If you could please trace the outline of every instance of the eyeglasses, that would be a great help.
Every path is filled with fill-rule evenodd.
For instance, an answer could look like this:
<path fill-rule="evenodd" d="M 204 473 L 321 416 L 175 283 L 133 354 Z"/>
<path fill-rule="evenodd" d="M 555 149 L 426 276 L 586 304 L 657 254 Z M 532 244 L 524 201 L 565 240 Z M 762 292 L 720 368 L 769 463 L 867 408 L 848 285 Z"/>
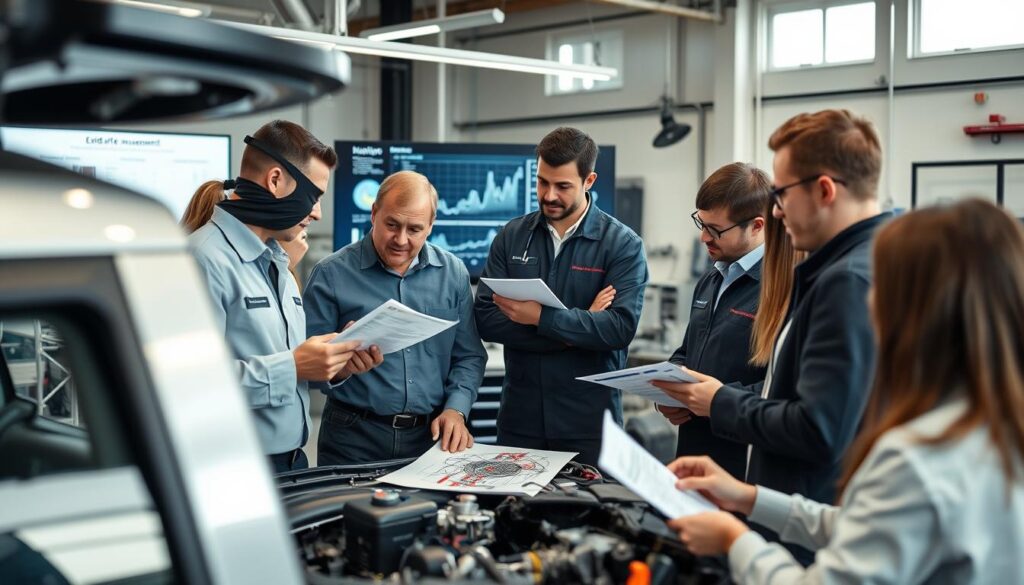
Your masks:
<path fill-rule="evenodd" d="M 755 216 L 723 229 L 718 229 L 705 224 L 698 216 L 698 211 L 694 211 L 691 215 L 695 225 L 700 231 L 705 231 L 715 239 L 719 239 L 727 232 L 737 227 L 743 226 L 760 216 Z"/>
<path fill-rule="evenodd" d="M 846 185 L 845 180 L 839 178 L 826 175 L 818 174 L 781 187 L 773 187 L 769 193 L 775 205 L 781 208 L 782 206 L 782 197 L 787 189 L 814 181 L 823 176 L 826 176 L 836 183 Z"/>

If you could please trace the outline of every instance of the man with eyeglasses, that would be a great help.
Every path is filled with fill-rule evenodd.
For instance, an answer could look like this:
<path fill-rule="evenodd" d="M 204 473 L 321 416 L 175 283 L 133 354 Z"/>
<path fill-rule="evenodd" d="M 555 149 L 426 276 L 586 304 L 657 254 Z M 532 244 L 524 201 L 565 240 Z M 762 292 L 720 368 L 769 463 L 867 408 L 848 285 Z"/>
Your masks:
<path fill-rule="evenodd" d="M 764 241 L 765 211 L 769 205 L 771 184 L 767 174 L 752 165 L 737 162 L 723 166 L 707 178 L 696 193 L 696 209 L 691 216 L 700 233 L 700 238 L 714 264 L 696 284 L 691 305 L 689 322 L 681 345 L 670 358 L 671 362 L 714 377 L 744 385 L 754 384 L 764 379 L 765 367 L 750 365 L 750 342 L 754 319 L 758 309 Z M 689 409 L 660 406 L 660 410 L 671 423 L 679 425 L 677 455 L 707 455 L 732 474 L 743 477 L 746 461 L 746 444 L 715 436 L 706 417 L 693 417 Z"/>
<path fill-rule="evenodd" d="M 753 392 L 735 385 L 724 385 L 712 376 L 697 374 L 699 384 L 657 384 L 686 404 L 699 416 L 708 416 L 714 435 L 750 444 L 745 480 L 767 493 L 800 494 L 813 500 L 830 504 L 836 502 L 836 485 L 845 453 L 856 433 L 867 401 L 874 362 L 874 350 L 866 297 L 871 286 L 870 249 L 873 233 L 891 214 L 881 212 L 876 196 L 881 168 L 881 144 L 870 122 L 843 109 L 794 116 L 773 133 L 768 143 L 774 152 L 773 214 L 783 221 L 795 249 L 811 253 L 796 269 L 789 314 L 775 345 L 765 382 Z M 810 551 L 794 545 L 786 545 L 805 566 L 814 559 Z M 760 533 L 776 541 L 779 536 L 763 528 Z M 734 575 L 747 571 L 734 565 Z M 741 560 L 745 568 L 754 559 Z M 761 536 L 744 537 L 748 542 Z"/>

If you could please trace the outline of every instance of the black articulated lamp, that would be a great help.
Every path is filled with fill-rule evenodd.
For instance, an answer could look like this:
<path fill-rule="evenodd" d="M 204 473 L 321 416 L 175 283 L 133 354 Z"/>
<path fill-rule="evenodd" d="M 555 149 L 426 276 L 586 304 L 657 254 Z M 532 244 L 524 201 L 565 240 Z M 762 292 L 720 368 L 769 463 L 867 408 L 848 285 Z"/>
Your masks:
<path fill-rule="evenodd" d="M 662 128 L 653 140 L 653 146 L 657 148 L 667 147 L 676 143 L 682 140 L 688 135 L 691 130 L 691 125 L 684 123 L 678 123 L 674 118 L 671 111 L 672 103 L 670 98 L 665 95 L 662 99 L 662 106 L 660 114 Z"/>

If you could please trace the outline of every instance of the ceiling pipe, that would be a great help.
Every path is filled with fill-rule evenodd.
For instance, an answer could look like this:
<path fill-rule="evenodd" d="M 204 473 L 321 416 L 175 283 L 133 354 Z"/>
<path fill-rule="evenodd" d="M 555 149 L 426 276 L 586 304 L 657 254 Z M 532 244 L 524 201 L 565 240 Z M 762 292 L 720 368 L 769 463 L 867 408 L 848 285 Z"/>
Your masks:
<path fill-rule="evenodd" d="M 706 11 L 682 7 L 650 0 L 594 0 L 600 3 L 635 9 L 650 11 L 688 19 L 717 23 L 721 22 L 720 14 L 711 13 Z"/>

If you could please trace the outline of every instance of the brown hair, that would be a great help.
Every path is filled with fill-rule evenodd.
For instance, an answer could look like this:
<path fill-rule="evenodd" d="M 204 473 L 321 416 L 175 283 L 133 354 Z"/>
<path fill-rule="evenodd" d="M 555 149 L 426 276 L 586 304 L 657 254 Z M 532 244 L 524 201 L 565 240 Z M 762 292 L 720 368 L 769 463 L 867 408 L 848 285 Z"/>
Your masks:
<path fill-rule="evenodd" d="M 708 211 L 721 208 L 727 209 L 730 220 L 736 222 L 744 222 L 760 216 L 770 215 L 770 199 L 771 182 L 767 174 L 753 165 L 738 162 L 734 162 L 718 169 L 704 181 L 697 192 L 696 207 L 701 210 Z M 767 207 L 768 213 L 764 213 Z"/>
<path fill-rule="evenodd" d="M 261 126 L 253 135 L 254 138 L 274 150 L 302 171 L 307 171 L 312 159 L 318 159 L 333 170 L 338 161 L 337 155 L 332 148 L 324 144 L 303 127 L 292 122 L 281 120 L 275 120 Z M 240 174 L 250 178 L 263 172 L 276 164 L 274 160 L 255 147 L 246 144 L 242 157 Z"/>
<path fill-rule="evenodd" d="M 373 210 L 378 209 L 384 197 L 395 190 L 398 205 L 402 206 L 407 205 L 412 197 L 425 192 L 431 197 L 432 219 L 435 218 L 438 205 L 438 194 L 435 188 L 425 176 L 417 172 L 408 170 L 396 172 L 388 176 L 381 184 L 373 204 Z"/>
<path fill-rule="evenodd" d="M 225 198 L 223 181 L 213 180 L 205 182 L 197 189 L 189 202 L 179 224 L 189 233 L 192 233 L 210 221 L 216 205 Z"/>
<path fill-rule="evenodd" d="M 787 315 L 792 292 L 795 266 L 806 258 L 805 252 L 795 250 L 781 220 L 774 217 L 772 213 L 774 202 L 769 200 L 764 212 L 765 224 L 765 247 L 758 307 L 751 334 L 751 364 L 759 366 L 767 365 Z"/>
<path fill-rule="evenodd" d="M 587 134 L 578 129 L 570 127 L 558 127 L 543 138 L 536 148 L 536 154 L 548 164 L 557 167 L 564 165 L 571 162 L 575 162 L 579 176 L 584 180 L 594 171 L 599 150 L 594 140 Z"/>
<path fill-rule="evenodd" d="M 835 174 L 845 182 L 847 189 L 855 198 L 863 200 L 876 198 L 881 168 L 881 148 L 878 136 L 870 122 L 865 118 L 856 116 L 849 111 L 832 109 L 811 113 L 803 113 L 789 119 L 773 133 L 769 140 L 769 147 L 776 152 L 788 146 L 790 154 L 790 163 L 793 171 L 800 179 L 820 174 Z"/>
<path fill-rule="evenodd" d="M 978 425 L 986 426 L 1009 483 L 1018 478 L 1013 461 L 1024 453 L 1024 373 L 1024 236 L 1018 222 L 993 204 L 975 198 L 948 207 L 924 208 L 893 220 L 878 233 L 874 248 L 874 299 L 872 312 L 877 341 L 877 364 L 873 390 L 861 432 L 849 452 L 841 485 L 845 487 L 883 433 L 924 414 L 951 395 L 964 395 L 969 405 L 961 417 L 936 435 L 919 438 L 923 444 L 938 444 L 962 437 Z"/>

